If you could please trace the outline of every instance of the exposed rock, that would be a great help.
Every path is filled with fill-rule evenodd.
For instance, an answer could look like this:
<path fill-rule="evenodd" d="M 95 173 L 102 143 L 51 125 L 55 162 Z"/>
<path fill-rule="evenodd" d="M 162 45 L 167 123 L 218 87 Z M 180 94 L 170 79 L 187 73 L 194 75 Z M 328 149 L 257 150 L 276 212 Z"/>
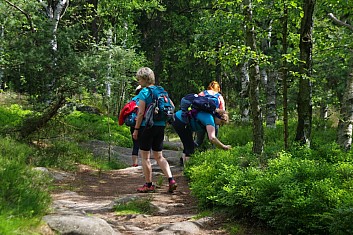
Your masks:
<path fill-rule="evenodd" d="M 78 106 L 80 105 L 76 106 L 76 110 L 79 111 L 88 113 L 93 114 L 101 115 L 102 113 L 98 108 L 90 106 L 82 105 Z"/>
<path fill-rule="evenodd" d="M 200 233 L 200 229 L 198 225 L 192 222 L 188 221 L 184 221 L 182 222 L 167 224 L 165 224 L 161 226 L 156 229 L 155 230 L 157 234 L 165 235 L 176 234 L 181 234 L 185 235 L 189 234 L 191 235 Z"/>
<path fill-rule="evenodd" d="M 104 220 L 96 217 L 83 216 L 73 215 L 46 215 L 43 219 L 52 229 L 56 231 L 60 234 L 67 235 L 71 234 L 80 235 L 117 235 L 121 233 L 114 231 L 110 225 Z"/>

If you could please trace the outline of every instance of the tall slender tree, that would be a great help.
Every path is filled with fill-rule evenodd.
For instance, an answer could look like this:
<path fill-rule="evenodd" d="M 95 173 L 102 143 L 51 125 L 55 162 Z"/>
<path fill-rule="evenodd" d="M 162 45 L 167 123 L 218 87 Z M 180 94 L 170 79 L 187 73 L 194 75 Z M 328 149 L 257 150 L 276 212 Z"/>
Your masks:
<path fill-rule="evenodd" d="M 282 57 L 282 70 L 281 68 L 282 74 L 281 72 L 283 84 L 283 109 L 284 135 L 284 148 L 288 150 L 288 139 L 289 135 L 288 124 L 288 81 L 288 72 L 287 61 L 285 57 Z M 285 1 L 283 8 L 283 31 L 282 36 L 283 34 L 282 41 L 282 55 L 283 55 L 287 54 L 288 50 L 288 44 L 287 40 L 288 34 L 288 8 L 286 3 Z"/>
<path fill-rule="evenodd" d="M 353 124 L 353 70 L 352 68 L 346 80 L 345 78 L 345 88 L 343 94 L 341 105 L 340 113 L 340 117 L 338 125 L 338 129 L 337 142 L 343 149 L 348 150 L 350 149 L 352 144 Z M 338 19 L 333 13 L 329 13 L 328 16 L 332 21 L 334 23 L 349 30 L 351 32 L 353 32 L 353 26 L 349 22 Z"/>
<path fill-rule="evenodd" d="M 249 85 L 250 105 L 252 121 L 253 131 L 253 151 L 255 154 L 262 155 L 264 146 L 264 137 L 263 120 L 261 107 L 260 102 L 260 73 L 258 58 L 252 57 L 249 61 L 250 82 Z M 251 50 L 256 55 L 257 48 L 256 43 L 254 25 L 252 9 L 252 0 L 244 0 L 243 3 L 244 3 L 245 29 L 245 40 L 246 44 Z"/>
<path fill-rule="evenodd" d="M 299 80 L 298 107 L 297 109 L 298 113 L 298 122 L 295 140 L 304 145 L 310 146 L 311 142 L 312 114 L 312 85 L 311 81 L 312 69 L 312 50 L 313 44 L 312 35 L 314 20 L 313 22 L 313 17 L 315 6 L 316 0 L 303 0 L 303 9 L 304 13 L 303 17 L 301 21 L 300 44 L 300 60 L 301 62 L 299 66 L 300 77 Z"/>

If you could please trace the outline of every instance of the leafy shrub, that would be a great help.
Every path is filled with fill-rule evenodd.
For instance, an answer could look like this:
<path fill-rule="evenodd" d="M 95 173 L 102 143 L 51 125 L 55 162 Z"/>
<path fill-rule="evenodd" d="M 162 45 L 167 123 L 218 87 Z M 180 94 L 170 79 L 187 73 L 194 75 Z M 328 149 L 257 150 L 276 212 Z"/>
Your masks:
<path fill-rule="evenodd" d="M 344 156 L 334 145 L 328 144 L 315 150 L 297 146 L 289 152 L 279 152 L 277 158 L 269 158 L 266 168 L 259 164 L 259 160 L 251 153 L 251 142 L 245 147 L 235 147 L 230 151 L 213 150 L 201 153 L 195 154 L 184 171 L 191 180 L 190 184 L 192 192 L 199 200 L 200 206 L 205 208 L 210 206 L 219 207 L 228 207 L 230 210 L 260 219 L 279 232 L 285 234 L 328 234 L 331 230 L 341 234 L 349 234 L 353 226 L 348 221 L 353 216 L 349 205 L 353 205 L 353 193 L 351 189 L 353 185 L 353 163 L 348 161 L 340 161 L 341 157 L 334 158 L 334 154 Z M 318 149 L 327 149 L 327 154 L 319 160 Z M 345 218 L 339 221 L 339 216 L 345 216 Z"/>
<path fill-rule="evenodd" d="M 31 163 L 37 166 L 55 168 L 59 168 L 65 170 L 69 170 L 71 171 L 76 169 L 77 163 L 81 163 L 93 158 L 92 154 L 84 151 L 83 149 L 79 147 L 77 143 L 68 141 L 61 140 L 63 141 L 55 141 L 52 143 L 48 144 L 48 146 L 40 149 L 30 159 Z"/>
<path fill-rule="evenodd" d="M 71 128 L 74 133 L 77 133 L 76 139 L 81 140 L 95 139 L 105 141 L 109 141 L 114 143 L 117 145 L 125 147 L 132 147 L 132 143 L 130 131 L 128 127 L 124 125 L 120 127 L 117 123 L 117 120 L 109 117 L 75 111 L 69 115 L 65 118 L 67 125 L 75 128 Z"/>
<path fill-rule="evenodd" d="M 102 170 L 115 169 L 121 169 L 127 167 L 126 164 L 115 159 L 111 159 L 109 162 L 107 157 L 94 156 L 93 154 L 80 147 L 78 143 L 66 140 L 58 140 L 46 145 L 46 147 L 38 149 L 35 154 L 33 154 L 29 160 L 33 165 L 44 167 L 54 168 L 58 168 L 63 170 L 74 171 L 79 163 L 89 165 Z"/>
<path fill-rule="evenodd" d="M 14 128 L 19 125 L 22 121 L 24 116 L 30 113 L 32 111 L 27 110 L 23 110 L 21 106 L 17 104 L 14 104 L 8 107 L 0 107 L 0 131 L 3 133 L 8 133 L 9 130 Z"/>
<path fill-rule="evenodd" d="M 227 144 L 229 144 L 233 146 L 243 146 L 247 144 L 252 141 L 251 127 L 249 126 L 234 126 L 232 127 L 233 124 L 227 124 L 229 125 L 221 126 L 219 132 L 219 136 L 218 136 L 221 141 Z"/>
<path fill-rule="evenodd" d="M 234 176 L 224 173 L 230 168 L 236 168 L 236 166 L 247 166 L 250 164 L 255 164 L 256 160 L 252 159 L 251 149 L 247 146 L 242 148 L 241 147 L 228 151 L 224 151 L 216 149 L 196 154 L 191 158 L 185 170 L 184 171 L 186 176 L 190 177 L 191 181 L 190 186 L 192 190 L 192 193 L 198 197 L 200 205 L 206 207 L 210 204 L 222 204 L 218 202 L 220 197 L 219 194 L 223 195 L 222 190 L 223 186 L 229 184 L 229 178 Z"/>
<path fill-rule="evenodd" d="M 0 141 L 1 148 L 0 157 L 0 214 L 11 214 L 17 216 L 22 216 L 29 217 L 41 215 L 46 211 L 50 202 L 50 196 L 48 191 L 49 179 L 44 175 L 36 171 L 31 170 L 25 163 L 25 161 L 29 154 L 33 153 L 32 149 L 25 145 L 11 140 L 2 138 Z"/>
<path fill-rule="evenodd" d="M 324 233 L 327 232 L 328 225 L 321 222 L 322 216 L 336 206 L 339 201 L 341 190 L 337 187 L 337 183 L 336 179 L 332 178 L 333 169 L 331 165 L 312 160 L 293 158 L 288 154 L 281 154 L 280 158 L 269 161 L 268 168 L 263 172 L 262 177 L 257 179 L 254 185 L 256 202 L 253 206 L 254 213 L 273 227 L 282 232 L 298 234 Z"/>
<path fill-rule="evenodd" d="M 351 204 L 348 208 L 348 206 L 334 210 L 332 214 L 329 214 L 329 218 L 330 224 L 329 230 L 330 234 L 353 234 L 353 228 L 352 224 L 353 218 L 353 205 Z"/>

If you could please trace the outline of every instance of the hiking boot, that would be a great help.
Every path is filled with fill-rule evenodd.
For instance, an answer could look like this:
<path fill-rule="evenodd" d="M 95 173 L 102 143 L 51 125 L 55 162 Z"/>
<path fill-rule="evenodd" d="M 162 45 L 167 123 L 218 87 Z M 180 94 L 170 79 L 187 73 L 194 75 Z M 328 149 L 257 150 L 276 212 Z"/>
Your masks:
<path fill-rule="evenodd" d="M 147 184 L 144 184 L 143 186 L 137 189 L 137 192 L 142 193 L 156 192 L 155 191 L 155 186 L 153 185 L 150 187 L 147 186 Z"/>
<path fill-rule="evenodd" d="M 177 185 L 177 184 L 175 180 L 171 180 L 169 183 L 169 187 L 168 191 L 169 193 L 173 193 L 174 191 L 175 189 L 176 191 Z"/>

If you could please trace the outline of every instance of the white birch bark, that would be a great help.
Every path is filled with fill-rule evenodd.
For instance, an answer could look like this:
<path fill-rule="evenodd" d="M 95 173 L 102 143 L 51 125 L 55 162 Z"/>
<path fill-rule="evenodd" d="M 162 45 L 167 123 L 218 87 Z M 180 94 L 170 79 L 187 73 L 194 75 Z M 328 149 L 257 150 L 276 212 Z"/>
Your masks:
<path fill-rule="evenodd" d="M 346 87 L 344 93 L 340 113 L 340 118 L 338 126 L 338 130 L 337 143 L 343 148 L 347 150 L 351 149 L 352 139 L 353 117 L 353 71 L 348 77 L 348 79 L 346 83 Z M 353 26 L 345 22 L 343 22 L 337 18 L 331 13 L 329 13 L 328 16 L 334 23 L 346 28 L 353 32 Z"/>
<path fill-rule="evenodd" d="M 3 78 L 3 69 L 4 68 L 0 67 L 0 90 L 4 89 L 2 88 Z M 4 37 L 4 27 L 5 26 L 1 25 L 1 29 L 0 34 L 1 39 L 5 38 Z M 4 49 L 0 46 L 0 53 L 2 54 Z"/>
<path fill-rule="evenodd" d="M 338 132 L 337 143 L 343 148 L 347 150 L 351 148 L 352 140 L 352 136 L 353 114 L 353 73 L 351 73 L 347 81 L 346 88 L 343 95 L 342 106 L 340 112 L 340 118 L 338 126 Z"/>
<path fill-rule="evenodd" d="M 59 23 L 62 16 L 65 12 L 69 4 L 69 0 L 60 0 L 56 2 L 57 1 L 48 1 L 38 0 L 38 1 L 43 7 L 45 9 L 46 15 L 51 22 L 52 24 L 52 29 L 53 37 L 51 43 L 52 48 L 54 52 L 56 52 L 58 48 L 57 39 L 56 35 Z"/>
<path fill-rule="evenodd" d="M 242 87 L 241 96 L 242 100 L 241 109 L 241 118 L 242 122 L 249 122 L 250 120 L 250 110 L 248 98 L 249 96 L 249 80 L 248 63 L 244 63 L 241 68 L 240 71 L 240 75 Z"/>

